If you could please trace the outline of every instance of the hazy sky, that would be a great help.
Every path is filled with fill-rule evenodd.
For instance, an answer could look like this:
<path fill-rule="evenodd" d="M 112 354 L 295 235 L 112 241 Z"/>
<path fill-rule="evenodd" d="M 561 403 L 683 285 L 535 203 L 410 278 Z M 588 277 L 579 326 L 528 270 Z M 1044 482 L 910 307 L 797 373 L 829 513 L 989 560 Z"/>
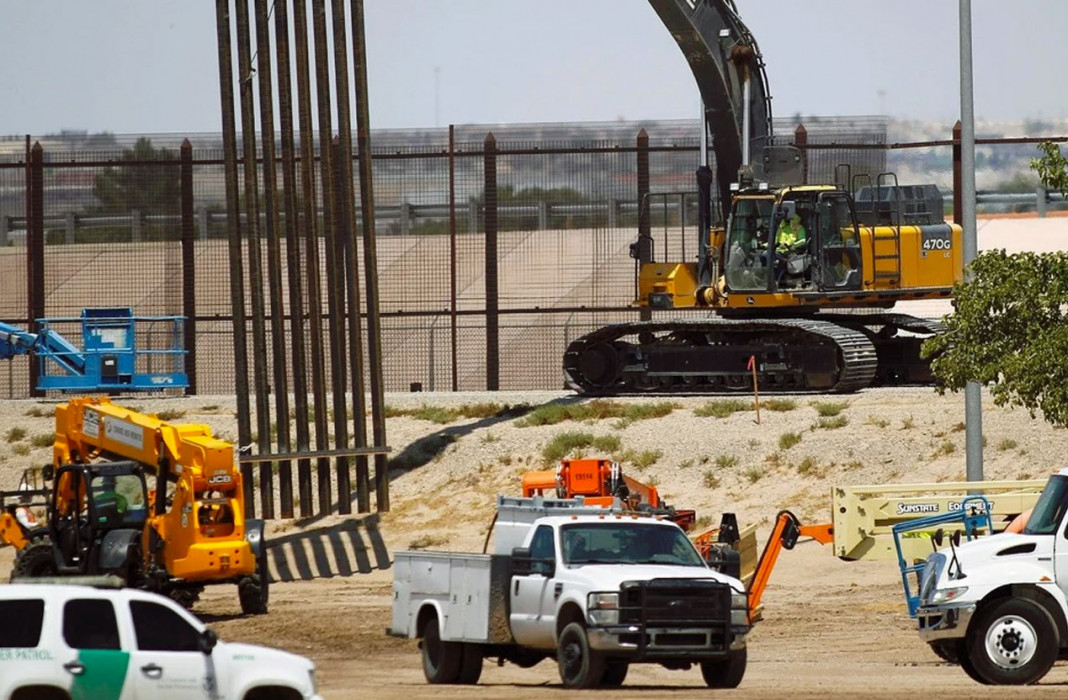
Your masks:
<path fill-rule="evenodd" d="M 698 113 L 698 92 L 682 54 L 645 0 L 365 0 L 372 128 L 444 126 L 448 124 L 694 118 Z M 214 4 L 206 0 L 0 0 L 0 134 L 43 134 L 65 129 L 130 133 L 216 132 L 221 128 Z M 776 116 L 884 114 L 900 118 L 955 120 L 959 115 L 958 0 L 737 0 L 738 9 L 763 51 Z M 1068 0 L 972 0 L 976 118 L 1003 120 L 1068 117 L 1068 94 L 1062 72 L 1068 64 Z"/>

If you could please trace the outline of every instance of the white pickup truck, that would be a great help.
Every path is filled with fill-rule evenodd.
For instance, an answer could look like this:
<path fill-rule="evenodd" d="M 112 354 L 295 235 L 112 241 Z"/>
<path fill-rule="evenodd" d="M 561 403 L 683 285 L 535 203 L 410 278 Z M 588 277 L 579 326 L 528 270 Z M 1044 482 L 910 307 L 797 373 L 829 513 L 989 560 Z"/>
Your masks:
<path fill-rule="evenodd" d="M 942 657 L 959 663 L 968 675 L 984 684 L 1029 684 L 1038 681 L 1049 671 L 1056 659 L 1068 652 L 1068 470 L 1064 468 L 1050 477 L 1021 532 L 1006 532 L 961 543 L 951 538 L 951 547 L 929 555 L 921 571 L 917 615 L 919 635 Z"/>
<path fill-rule="evenodd" d="M 156 594 L 132 589 L 105 589 L 76 585 L 22 584 L 0 585 L 0 700 L 188 700 L 199 698 L 206 700 L 322 700 L 316 691 L 315 666 L 308 659 L 278 650 L 253 645 L 223 642 L 174 601 Z"/>
<path fill-rule="evenodd" d="M 556 659 L 561 680 L 569 688 L 622 685 L 631 663 L 650 662 L 681 671 L 699 663 L 706 685 L 716 688 L 737 687 L 746 669 L 746 638 L 749 626 L 746 589 L 738 579 L 718 573 L 703 560 L 683 531 L 673 521 L 584 506 L 581 499 L 499 498 L 494 530 L 494 554 L 409 551 L 395 554 L 391 635 L 421 639 L 423 670 L 429 683 L 478 683 L 485 657 L 496 657 L 528 668 L 549 657 Z"/>

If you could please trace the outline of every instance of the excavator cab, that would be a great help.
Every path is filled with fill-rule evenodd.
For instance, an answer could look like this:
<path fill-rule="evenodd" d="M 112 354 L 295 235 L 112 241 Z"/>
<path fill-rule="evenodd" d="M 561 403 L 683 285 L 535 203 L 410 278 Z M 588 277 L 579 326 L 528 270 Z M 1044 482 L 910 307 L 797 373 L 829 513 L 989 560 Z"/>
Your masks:
<path fill-rule="evenodd" d="M 765 189 L 739 194 L 734 201 L 730 218 L 724 265 L 725 287 L 729 292 L 750 292 L 841 291 L 861 288 L 862 262 L 857 225 L 850 197 L 844 191 L 825 187 L 789 188 L 777 195 Z"/>

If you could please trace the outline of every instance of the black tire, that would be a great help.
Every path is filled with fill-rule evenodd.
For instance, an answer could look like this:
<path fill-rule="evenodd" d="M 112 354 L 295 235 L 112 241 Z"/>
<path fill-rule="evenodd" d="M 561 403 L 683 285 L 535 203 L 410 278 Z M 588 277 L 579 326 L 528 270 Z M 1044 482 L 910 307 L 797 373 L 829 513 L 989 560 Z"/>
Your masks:
<path fill-rule="evenodd" d="M 242 612 L 247 615 L 253 615 L 266 614 L 268 610 L 269 585 L 269 578 L 266 565 L 266 558 L 262 552 L 256 557 L 256 573 L 250 576 L 243 577 L 238 583 L 238 591 Z"/>
<path fill-rule="evenodd" d="M 931 649 L 936 656 L 943 661 L 955 665 L 960 663 L 960 640 L 956 639 L 941 639 L 930 643 Z"/>
<path fill-rule="evenodd" d="M 969 657 L 964 640 L 960 640 L 961 648 L 958 654 L 959 664 L 966 674 L 970 678 L 978 683 L 985 685 L 989 685 L 988 681 L 979 675 L 976 670 L 974 665 Z"/>
<path fill-rule="evenodd" d="M 45 537 L 32 542 L 17 553 L 11 576 L 11 580 L 54 576 L 58 573 L 51 541 Z"/>
<path fill-rule="evenodd" d="M 166 595 L 179 604 L 190 611 L 198 601 L 203 589 L 202 585 L 196 587 L 180 587 L 171 588 L 166 591 Z"/>
<path fill-rule="evenodd" d="M 1047 674 L 1056 659 L 1059 649 L 1059 639 L 1055 623 L 1049 613 L 1036 602 L 1022 598 L 1009 598 L 993 602 L 981 608 L 970 627 L 967 645 L 968 657 L 978 677 L 992 685 L 1019 685 L 1035 683 Z"/>
<path fill-rule="evenodd" d="M 739 650 L 729 652 L 726 659 L 717 661 L 705 661 L 700 663 L 702 676 L 708 688 L 736 688 L 741 682 L 745 674 L 747 663 L 747 649 L 743 648 Z"/>
<path fill-rule="evenodd" d="M 459 684 L 477 684 L 481 675 L 483 668 L 483 651 L 481 645 L 470 643 L 463 643 L 461 653 L 461 660 L 459 673 L 456 682 Z"/>
<path fill-rule="evenodd" d="M 427 682 L 431 684 L 446 684 L 455 683 L 459 679 L 463 657 L 462 643 L 441 641 L 438 621 L 436 616 L 430 619 L 425 626 L 421 645 L 423 670 Z"/>
<path fill-rule="evenodd" d="M 607 663 L 601 683 L 604 687 L 618 687 L 622 685 L 625 680 L 629 670 L 629 664 L 624 661 L 616 661 Z"/>
<path fill-rule="evenodd" d="M 602 656 L 590 648 L 586 629 L 580 622 L 572 622 L 564 627 L 559 636 L 557 643 L 557 659 L 559 673 L 564 686 L 575 689 L 584 689 L 597 687 L 601 683 L 605 670 L 605 662 Z"/>

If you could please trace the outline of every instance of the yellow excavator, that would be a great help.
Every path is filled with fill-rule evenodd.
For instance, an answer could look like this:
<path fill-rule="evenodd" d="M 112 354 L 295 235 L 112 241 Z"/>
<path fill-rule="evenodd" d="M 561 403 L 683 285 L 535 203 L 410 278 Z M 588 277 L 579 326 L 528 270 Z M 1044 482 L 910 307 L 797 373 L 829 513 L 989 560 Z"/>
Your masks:
<path fill-rule="evenodd" d="M 170 423 L 154 415 L 133 411 L 111 403 L 107 398 L 76 398 L 57 406 L 53 463 L 43 470 L 51 486 L 47 503 L 47 526 L 32 533 L 14 526 L 12 516 L 5 519 L 4 541 L 18 548 L 12 578 L 32 578 L 46 576 L 116 574 L 128 584 L 168 594 L 183 604 L 192 605 L 207 584 L 236 584 L 243 613 L 260 614 L 267 612 L 268 580 L 263 521 L 245 518 L 244 493 L 240 471 L 236 468 L 232 444 L 215 438 L 207 425 Z M 155 488 L 147 483 L 155 475 Z"/>
<path fill-rule="evenodd" d="M 710 392 L 753 389 L 754 373 L 761 391 L 849 392 L 872 385 L 931 382 L 929 364 L 920 357 L 921 342 L 941 329 L 937 322 L 885 311 L 897 301 L 948 298 L 962 276 L 961 227 L 942 221 L 941 197 L 929 187 L 882 186 L 860 191 L 871 196 L 861 208 L 843 187 L 808 185 L 763 188 L 760 184 L 737 189 L 726 229 L 710 229 L 700 240 L 698 262 L 647 261 L 640 264 L 638 306 L 653 309 L 710 309 L 717 317 L 624 323 L 605 327 L 574 340 L 565 351 L 564 368 L 568 384 L 581 393 L 600 395 L 654 391 Z M 805 234 L 800 244 L 784 245 L 776 232 L 794 222 Z"/>
<path fill-rule="evenodd" d="M 835 168 L 834 184 L 808 184 L 804 154 L 794 146 L 773 145 L 770 105 L 761 53 L 731 0 L 649 0 L 689 61 L 705 106 L 700 165 L 697 172 L 698 217 L 695 261 L 657 260 L 654 237 L 644 225 L 630 251 L 638 264 L 636 306 L 651 312 L 707 309 L 710 313 L 609 325 L 571 341 L 564 353 L 565 384 L 582 394 L 599 395 L 656 392 L 710 393 L 753 389 L 754 378 L 762 391 L 849 392 L 871 385 L 932 382 L 929 363 L 920 357 L 922 341 L 941 330 L 939 322 L 887 311 L 900 301 L 948 298 L 963 275 L 961 227 L 945 222 L 942 197 L 935 185 L 899 185 L 892 174 L 853 174 L 848 166 Z M 718 210 L 726 214 L 725 225 L 713 226 L 713 182 L 718 183 Z M 707 163 L 709 134 L 715 159 L 715 174 Z M 649 221 L 649 198 L 642 201 L 642 220 Z"/>

